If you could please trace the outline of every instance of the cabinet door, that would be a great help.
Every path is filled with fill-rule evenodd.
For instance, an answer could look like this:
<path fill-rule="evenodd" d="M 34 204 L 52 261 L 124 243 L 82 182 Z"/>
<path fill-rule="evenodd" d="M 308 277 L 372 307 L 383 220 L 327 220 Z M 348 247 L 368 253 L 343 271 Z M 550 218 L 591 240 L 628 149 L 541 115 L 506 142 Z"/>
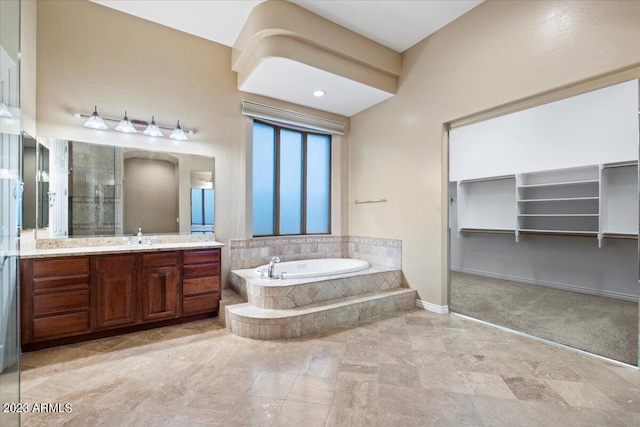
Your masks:
<path fill-rule="evenodd" d="M 107 328 L 130 325 L 136 322 L 136 274 L 135 270 L 118 270 L 114 271 L 99 271 L 97 274 L 97 328 Z"/>
<path fill-rule="evenodd" d="M 142 297 L 142 313 L 143 321 L 151 321 L 178 317 L 177 304 L 178 297 L 177 293 L 178 289 L 178 268 L 174 266 L 170 267 L 145 268 L 143 272 Z"/>

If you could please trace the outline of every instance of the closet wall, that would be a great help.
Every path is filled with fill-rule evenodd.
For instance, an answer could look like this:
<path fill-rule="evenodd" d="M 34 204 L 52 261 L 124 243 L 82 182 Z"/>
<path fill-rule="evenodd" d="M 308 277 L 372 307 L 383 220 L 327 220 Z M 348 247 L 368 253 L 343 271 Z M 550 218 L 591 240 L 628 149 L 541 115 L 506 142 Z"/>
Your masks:
<path fill-rule="evenodd" d="M 451 270 L 634 300 L 638 295 L 638 98 L 638 81 L 634 80 L 571 98 L 450 131 Z"/>

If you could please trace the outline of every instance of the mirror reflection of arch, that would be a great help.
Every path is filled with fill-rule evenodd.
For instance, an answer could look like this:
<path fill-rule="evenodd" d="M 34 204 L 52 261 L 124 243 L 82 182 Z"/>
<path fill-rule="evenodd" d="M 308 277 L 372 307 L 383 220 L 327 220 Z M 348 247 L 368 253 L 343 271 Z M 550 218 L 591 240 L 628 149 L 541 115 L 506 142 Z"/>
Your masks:
<path fill-rule="evenodd" d="M 179 153 L 167 153 L 113 146 L 72 141 L 68 141 L 68 161 L 66 177 L 61 180 L 68 184 L 68 193 L 58 192 L 54 206 L 47 208 L 43 202 L 39 203 L 48 216 L 56 209 L 67 215 L 64 230 L 68 236 L 106 236 L 135 234 L 140 227 L 145 234 L 180 233 L 214 233 L 213 214 L 206 228 L 192 229 L 191 195 L 192 174 L 208 181 L 207 185 L 211 191 L 208 207 L 213 213 L 213 184 L 215 173 L 215 159 L 211 157 Z M 65 234 L 53 233 L 48 223 L 39 221 L 36 227 L 46 229 L 38 232 L 38 236 L 59 237 Z M 39 148 L 51 148 L 51 139 L 37 138 Z M 40 186 L 35 197 L 39 200 L 47 197 L 44 187 Z M 49 170 L 50 179 L 56 179 L 54 170 Z M 30 203 L 30 199 L 25 199 L 24 204 Z M 25 228 L 32 228 L 25 221 Z M 41 212 L 40 218 L 47 216 Z"/>

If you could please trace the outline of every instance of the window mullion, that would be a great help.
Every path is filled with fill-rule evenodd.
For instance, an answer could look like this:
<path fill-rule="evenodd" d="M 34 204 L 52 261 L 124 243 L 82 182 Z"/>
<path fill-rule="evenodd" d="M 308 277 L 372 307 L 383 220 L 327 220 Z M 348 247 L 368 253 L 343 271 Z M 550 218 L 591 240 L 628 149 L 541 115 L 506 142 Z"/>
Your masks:
<path fill-rule="evenodd" d="M 307 168 L 307 132 L 302 133 L 303 138 L 302 157 L 302 203 L 301 234 L 306 235 L 307 233 L 306 221 L 307 205 L 307 178 L 306 174 Z"/>
<path fill-rule="evenodd" d="M 274 127 L 275 141 L 275 160 L 276 164 L 275 173 L 276 174 L 274 182 L 275 182 L 274 197 L 275 204 L 274 213 L 274 235 L 280 235 L 280 171 L 281 167 L 280 160 L 280 139 L 281 127 Z"/>

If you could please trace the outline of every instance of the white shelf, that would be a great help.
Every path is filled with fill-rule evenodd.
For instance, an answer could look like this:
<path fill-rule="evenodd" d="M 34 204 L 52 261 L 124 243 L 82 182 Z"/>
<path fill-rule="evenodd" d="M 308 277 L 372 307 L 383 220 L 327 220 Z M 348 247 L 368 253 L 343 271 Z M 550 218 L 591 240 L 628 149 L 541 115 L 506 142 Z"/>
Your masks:
<path fill-rule="evenodd" d="M 521 199 L 517 201 L 519 202 L 525 203 L 532 202 L 554 202 L 575 201 L 598 200 L 599 200 L 599 197 L 595 196 L 591 197 L 577 197 L 559 198 L 555 198 L 533 199 Z"/>
<path fill-rule="evenodd" d="M 604 238 L 619 239 L 638 239 L 638 233 L 629 233 L 638 225 L 638 181 L 637 160 L 614 163 L 516 174 L 513 180 L 511 175 L 466 180 L 458 183 L 458 233 L 490 233 L 513 234 L 517 242 L 520 235 L 544 235 L 596 237 L 600 247 Z M 618 233 L 610 230 L 626 230 Z"/>
<path fill-rule="evenodd" d="M 501 229 L 479 228 L 461 228 L 459 231 L 462 233 L 476 233 L 499 234 L 515 234 L 515 230 L 513 229 Z"/>
<path fill-rule="evenodd" d="M 560 213 L 556 214 L 518 214 L 518 217 L 597 217 L 600 215 L 598 214 L 590 214 L 574 213 L 576 214 L 570 213 L 571 214 L 563 213 Z"/>
<path fill-rule="evenodd" d="M 523 185 L 518 186 L 519 189 L 548 187 L 561 186 L 583 185 L 586 184 L 596 184 L 600 181 L 597 179 L 595 180 L 583 180 L 577 181 L 557 182 L 537 184 Z"/>
<path fill-rule="evenodd" d="M 597 236 L 599 232 L 595 231 L 588 231 L 566 230 L 554 230 L 532 229 L 520 229 L 519 231 L 523 233 L 551 234 L 572 235 L 582 235 Z"/>

